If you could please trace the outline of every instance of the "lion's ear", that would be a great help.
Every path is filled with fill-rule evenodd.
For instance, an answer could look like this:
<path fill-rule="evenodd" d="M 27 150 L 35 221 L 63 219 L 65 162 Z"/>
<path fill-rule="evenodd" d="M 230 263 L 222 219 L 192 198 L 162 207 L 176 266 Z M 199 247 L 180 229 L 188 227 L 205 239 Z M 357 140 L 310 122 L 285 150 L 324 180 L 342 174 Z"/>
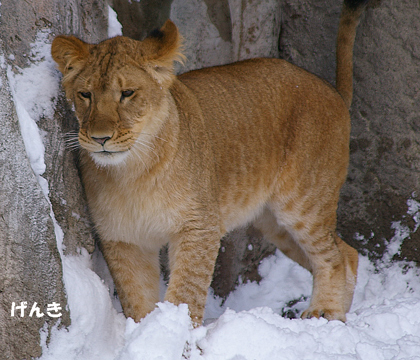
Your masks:
<path fill-rule="evenodd" d="M 173 71 L 173 65 L 174 61 L 182 62 L 185 58 L 181 51 L 182 38 L 175 24 L 171 20 L 167 20 L 161 29 L 153 31 L 141 44 L 141 45 L 146 63 L 146 69 L 158 82 L 163 83 L 171 82 L 174 76 Z"/>
<path fill-rule="evenodd" d="M 65 75 L 72 69 L 81 65 L 89 54 L 89 49 L 90 45 L 77 38 L 73 36 L 68 36 L 62 35 L 57 37 L 52 41 L 51 53 L 54 60 L 58 65 L 60 71 Z"/>

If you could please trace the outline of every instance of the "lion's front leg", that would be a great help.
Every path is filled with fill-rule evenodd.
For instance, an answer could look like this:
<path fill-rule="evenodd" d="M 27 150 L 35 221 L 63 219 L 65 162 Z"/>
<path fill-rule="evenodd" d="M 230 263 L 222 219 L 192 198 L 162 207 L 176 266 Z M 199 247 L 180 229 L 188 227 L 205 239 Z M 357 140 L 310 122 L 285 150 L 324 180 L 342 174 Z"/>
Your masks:
<path fill-rule="evenodd" d="M 213 276 L 214 268 L 220 245 L 221 233 L 216 230 L 205 230 L 196 229 L 179 233 L 174 241 L 170 242 L 169 250 L 170 266 L 171 272 L 169 284 L 165 299 L 177 305 L 183 303 L 188 304 L 191 317 L 194 325 L 201 325 L 203 319 L 208 290 Z"/>
<path fill-rule="evenodd" d="M 135 245 L 122 242 L 106 241 L 101 241 L 101 248 L 111 273 L 126 317 L 132 317 L 137 323 L 155 308 L 155 304 L 159 301 L 159 278 L 160 274 L 159 261 L 159 252 L 151 252 L 144 251 L 139 247 Z"/>

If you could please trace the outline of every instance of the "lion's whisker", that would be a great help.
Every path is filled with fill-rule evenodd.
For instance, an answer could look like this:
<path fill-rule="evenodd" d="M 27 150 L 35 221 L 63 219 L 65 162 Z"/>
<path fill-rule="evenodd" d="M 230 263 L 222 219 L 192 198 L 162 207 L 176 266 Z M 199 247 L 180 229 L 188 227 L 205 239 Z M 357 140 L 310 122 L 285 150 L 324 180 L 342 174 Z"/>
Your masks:
<path fill-rule="evenodd" d="M 136 148 L 138 147 L 133 146 L 132 148 L 132 152 L 131 153 L 139 159 L 142 163 L 145 168 L 147 168 L 146 164 L 142 157 L 142 153 L 141 149 Z"/>
<path fill-rule="evenodd" d="M 142 145 L 148 149 L 152 152 L 158 157 L 158 156 L 154 150 L 149 146 L 145 144 L 139 143 L 141 142 L 136 142 L 133 148 L 139 151 L 144 155 L 150 158 L 151 159 L 153 159 L 153 157 L 146 151 L 137 145 Z"/>
<path fill-rule="evenodd" d="M 80 145 L 78 135 L 78 131 L 71 131 L 63 135 L 65 146 L 65 148 L 71 151 L 74 151 L 80 148 Z"/>

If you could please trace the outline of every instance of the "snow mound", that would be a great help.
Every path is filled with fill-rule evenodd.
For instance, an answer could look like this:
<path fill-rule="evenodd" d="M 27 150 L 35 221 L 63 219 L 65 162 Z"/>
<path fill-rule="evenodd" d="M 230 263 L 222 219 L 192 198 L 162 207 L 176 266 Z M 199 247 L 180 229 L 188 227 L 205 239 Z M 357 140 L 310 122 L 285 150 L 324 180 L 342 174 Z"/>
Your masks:
<path fill-rule="evenodd" d="M 86 270 L 89 266 L 89 257 L 85 253 L 83 262 L 74 260 L 74 286 L 69 289 L 69 303 L 73 322 L 69 330 L 58 330 L 54 332 L 51 343 L 43 345 L 46 352 L 42 360 L 59 359 L 178 360 L 184 359 L 199 360 L 232 360 L 321 359 L 388 360 L 420 359 L 420 270 L 403 263 L 390 264 L 379 269 L 365 257 L 360 257 L 359 276 L 352 308 L 345 324 L 339 321 L 328 321 L 324 319 L 289 319 L 281 316 L 278 311 L 296 298 L 296 289 L 290 284 L 295 281 L 298 285 L 304 278 L 303 293 L 311 292 L 311 280 L 306 270 L 301 268 L 279 252 L 262 262 L 262 272 L 269 271 L 259 285 L 255 283 L 242 284 L 229 298 L 229 309 L 225 305 L 220 308 L 221 299 L 209 295 L 207 307 L 222 313 L 210 324 L 194 329 L 191 324 L 186 305 L 175 306 L 169 303 L 158 303 L 156 309 L 138 324 L 131 319 L 126 319 L 112 308 L 110 296 L 101 280 L 91 271 L 87 285 L 80 284 L 80 277 L 86 278 Z M 256 303 L 259 307 L 242 310 L 247 301 Z M 255 302 L 258 287 L 262 293 Z M 210 311 L 210 316 L 216 316 L 214 312 Z M 273 302 L 276 309 L 269 307 Z"/>

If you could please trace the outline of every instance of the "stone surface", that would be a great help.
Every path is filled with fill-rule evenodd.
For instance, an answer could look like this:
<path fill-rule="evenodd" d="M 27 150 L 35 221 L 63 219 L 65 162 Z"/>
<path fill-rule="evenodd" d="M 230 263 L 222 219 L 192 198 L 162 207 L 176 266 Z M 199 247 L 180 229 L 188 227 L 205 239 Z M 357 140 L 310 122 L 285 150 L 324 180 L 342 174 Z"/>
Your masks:
<path fill-rule="evenodd" d="M 62 280 L 61 260 L 57 250 L 53 224 L 50 214 L 50 207 L 35 177 L 26 154 L 20 131 L 18 120 L 9 91 L 7 78 L 4 69 L 1 69 L 0 110 L 0 166 L 1 170 L 0 191 L 0 256 L 2 267 L 0 275 L 0 352 L 3 359 L 20 359 L 26 356 L 40 356 L 39 331 L 47 320 L 50 327 L 56 322 L 47 316 L 40 318 L 28 316 L 30 309 L 36 301 L 44 312 L 46 304 L 56 302 L 65 308 L 66 302 Z M 19 310 L 15 316 L 11 317 L 12 301 L 18 305 L 25 300 L 30 308 L 25 311 L 26 316 L 21 319 Z M 69 314 L 63 311 L 62 324 L 69 324 Z"/>
<path fill-rule="evenodd" d="M 146 0 L 138 1 L 116 0 L 111 0 L 110 3 L 118 15 L 118 21 L 123 25 L 123 34 L 137 40 L 142 40 L 152 31 L 157 28 L 160 28 L 169 17 L 170 13 L 170 7 L 173 0 Z"/>
<path fill-rule="evenodd" d="M 235 229 L 225 236 L 221 241 L 221 246 L 215 267 L 213 279 L 211 286 L 214 290 L 214 294 L 224 298 L 235 288 L 240 281 L 260 281 L 261 277 L 258 271 L 259 264 L 263 258 L 275 252 L 275 246 L 264 240 L 261 233 L 252 226 Z"/>
<path fill-rule="evenodd" d="M 401 257 L 420 262 L 420 233 L 413 224 L 413 217 L 407 214 L 407 199 L 413 199 L 420 202 L 420 101 L 420 10 L 418 2 L 408 1 L 394 2 L 387 0 L 381 2 L 378 7 L 367 11 L 355 46 L 356 64 L 360 63 L 355 72 L 355 98 L 351 112 L 353 125 L 351 145 L 351 162 L 348 181 L 344 189 L 339 213 L 344 235 L 349 239 L 355 229 L 367 239 L 374 232 L 375 240 L 368 243 L 368 250 L 375 255 L 373 251 L 377 246 L 383 247 L 382 240 L 391 238 L 395 231 L 391 229 L 391 222 L 400 220 L 414 232 L 403 242 Z"/>
<path fill-rule="evenodd" d="M 46 314 L 40 318 L 28 316 L 32 306 L 36 302 L 44 314 L 48 303 L 58 302 L 62 308 L 61 326 L 70 325 L 70 316 L 66 309 L 66 297 L 62 279 L 62 267 L 51 215 L 50 201 L 57 220 L 65 234 L 64 241 L 67 253 L 74 253 L 81 245 L 93 251 L 93 240 L 82 190 L 73 154 L 64 150 L 65 133 L 75 128 L 74 120 L 62 95 L 59 100 L 55 115 L 50 117 L 46 116 L 38 121 L 38 126 L 46 135 L 44 139 L 46 171 L 43 175 L 49 182 L 49 200 L 45 197 L 30 165 L 21 136 L 19 125 L 6 74 L 7 66 L 13 71 L 31 66 L 30 53 L 31 45 L 40 31 L 50 34 L 50 41 L 54 34 L 71 33 L 78 35 L 88 41 L 96 41 L 104 39 L 107 33 L 107 6 L 102 1 L 90 0 L 81 3 L 77 1 L 43 0 L 27 1 L 19 0 L 1 2 L 0 51 L 5 61 L 1 69 L 0 106 L 0 258 L 3 265 L 0 275 L 0 351 L 2 359 L 20 359 L 41 356 L 40 339 L 40 329 L 44 327 L 48 331 L 57 321 Z M 27 302 L 28 308 L 21 319 L 19 310 L 11 317 L 12 301 L 19 305 L 23 301 Z"/>
<path fill-rule="evenodd" d="M 257 57 L 278 57 L 277 43 L 280 26 L 280 2 L 272 0 L 258 0 L 252 1 L 232 0 L 228 1 L 208 0 L 173 0 L 171 8 L 171 19 L 175 22 L 184 38 L 184 53 L 187 58 L 184 66 L 177 71 L 181 72 L 209 66 L 220 65 L 240 60 Z"/>
<path fill-rule="evenodd" d="M 399 258 L 420 261 L 420 232 L 416 229 L 414 216 L 407 214 L 409 199 L 420 201 L 419 185 L 420 155 L 419 133 L 420 115 L 419 93 L 420 85 L 420 30 L 420 10 L 416 1 L 403 1 L 396 3 L 389 0 L 374 1 L 362 17 L 356 38 L 354 54 L 354 97 L 351 109 L 352 127 L 350 148 L 351 154 L 348 178 L 343 188 L 338 211 L 338 229 L 345 240 L 360 250 L 375 258 L 380 257 L 386 247 L 386 240 L 391 240 L 395 233 L 392 224 L 399 221 L 410 228 L 412 234 L 404 241 Z M 335 36 L 341 4 L 334 1 L 326 1 L 321 4 L 297 0 L 285 1 L 283 23 L 280 42 L 281 56 L 335 84 Z"/>

